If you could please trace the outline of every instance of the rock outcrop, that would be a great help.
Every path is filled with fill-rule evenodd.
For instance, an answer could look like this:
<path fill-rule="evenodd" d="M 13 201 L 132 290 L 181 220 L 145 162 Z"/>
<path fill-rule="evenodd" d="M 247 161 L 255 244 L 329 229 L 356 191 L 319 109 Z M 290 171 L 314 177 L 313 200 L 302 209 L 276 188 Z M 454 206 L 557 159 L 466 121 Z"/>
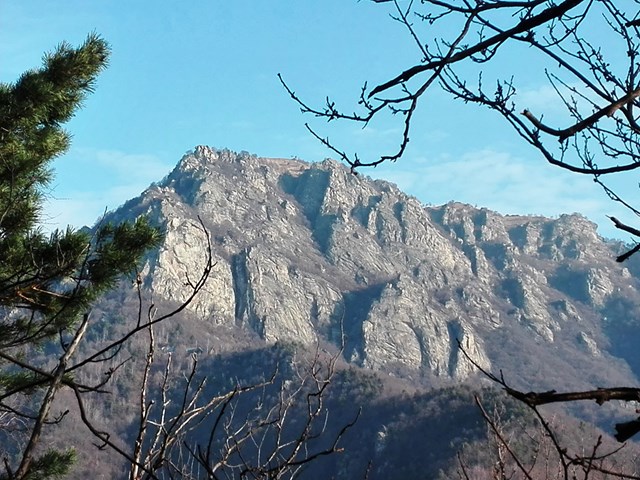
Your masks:
<path fill-rule="evenodd" d="M 474 369 L 457 348 L 457 341 L 483 367 L 502 361 L 511 349 L 526 356 L 530 345 L 536 345 L 536 352 L 563 350 L 572 361 L 592 363 L 612 355 L 603 319 L 609 305 L 619 297 L 640 306 L 637 277 L 614 261 L 614 247 L 598 237 L 595 225 L 576 213 L 555 219 L 527 216 L 508 216 L 458 203 L 428 208 L 389 183 L 351 174 L 346 168 L 331 160 L 313 164 L 291 159 L 268 159 L 200 146 L 186 155 L 168 176 L 112 214 L 120 218 L 145 213 L 166 227 L 165 245 L 146 264 L 144 275 L 154 296 L 180 301 L 189 293 L 184 279 L 198 276 L 206 256 L 209 235 L 215 268 L 207 285 L 190 308 L 203 324 L 251 329 L 267 342 L 286 341 L 313 345 L 318 339 L 344 345 L 345 359 L 373 369 L 390 370 L 400 367 L 419 370 L 440 377 L 462 379 Z M 511 346 L 505 338 L 518 338 Z"/>

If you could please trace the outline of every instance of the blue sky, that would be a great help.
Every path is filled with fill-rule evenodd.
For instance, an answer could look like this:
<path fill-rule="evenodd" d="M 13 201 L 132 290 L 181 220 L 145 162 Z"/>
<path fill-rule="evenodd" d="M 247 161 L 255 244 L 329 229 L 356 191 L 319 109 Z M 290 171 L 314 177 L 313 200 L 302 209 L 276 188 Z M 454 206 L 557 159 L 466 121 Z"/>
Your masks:
<path fill-rule="evenodd" d="M 0 7 L 0 81 L 12 82 L 26 69 L 39 66 L 43 54 L 63 40 L 79 45 L 90 31 L 100 33 L 113 49 L 109 68 L 100 77 L 97 88 L 68 127 L 74 137 L 70 152 L 55 162 L 57 175 L 46 213 L 46 228 L 90 224 L 106 209 L 113 209 L 168 173 L 185 152 L 200 144 L 275 157 L 296 157 L 316 162 L 332 154 L 307 133 L 303 122 L 308 121 L 347 150 L 365 157 L 396 148 L 401 125 L 391 117 L 363 129 L 355 124 L 327 124 L 302 114 L 277 81 L 279 71 L 301 97 L 320 105 L 327 94 L 351 109 L 364 81 L 381 82 L 420 60 L 420 54 L 399 24 L 389 19 L 389 5 L 353 0 L 296 1 L 194 0 L 187 2 L 154 1 L 2 0 Z M 458 103 L 437 92 L 417 115 L 406 156 L 397 163 L 363 171 L 367 175 L 392 181 L 427 204 L 439 204 L 456 200 L 494 209 L 502 213 L 556 215 L 578 211 L 600 224 L 604 236 L 628 239 L 610 227 L 606 214 L 633 221 L 628 214 L 608 200 L 589 178 L 568 174 L 545 164 L 497 115 Z M 533 75 L 525 81 L 519 97 L 528 107 L 551 108 L 549 89 Z M 501 73 L 526 60 L 518 56 L 494 65 Z M 543 68 L 530 64 L 532 72 Z"/>

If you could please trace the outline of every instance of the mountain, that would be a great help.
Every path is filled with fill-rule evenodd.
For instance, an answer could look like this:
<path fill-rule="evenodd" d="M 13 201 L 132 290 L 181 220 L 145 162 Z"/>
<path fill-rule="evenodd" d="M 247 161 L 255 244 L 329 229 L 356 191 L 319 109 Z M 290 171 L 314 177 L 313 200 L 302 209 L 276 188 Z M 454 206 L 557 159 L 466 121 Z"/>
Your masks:
<path fill-rule="evenodd" d="M 145 213 L 166 227 L 166 241 L 158 253 L 150 259 L 143 273 L 155 298 L 179 301 L 185 299 L 184 271 L 194 275 L 201 269 L 207 243 L 198 222 L 199 217 L 213 239 L 214 272 L 204 291 L 190 307 L 200 320 L 205 333 L 207 326 L 234 326 L 252 331 L 266 342 L 287 341 L 311 345 L 319 338 L 339 344 L 344 332 L 345 356 L 349 362 L 375 370 L 410 369 L 432 376 L 464 380 L 474 369 L 458 354 L 457 339 L 480 365 L 511 369 L 533 381 L 556 377 L 559 364 L 575 374 L 575 385 L 631 381 L 640 364 L 629 347 L 636 321 L 631 314 L 640 304 L 637 262 L 620 265 L 614 259 L 621 246 L 598 237 L 595 225 L 577 213 L 554 218 L 506 215 L 457 203 L 428 208 L 390 183 L 352 174 L 333 160 L 312 164 L 292 159 L 268 159 L 200 146 L 185 156 L 168 176 L 112 214 L 117 219 Z M 526 364 L 537 364 L 541 354 L 549 360 L 526 372 Z M 589 370 L 588 378 L 576 373 Z"/>
<path fill-rule="evenodd" d="M 145 214 L 166 230 L 164 242 L 159 251 L 151 253 L 140 275 L 144 291 L 156 304 L 184 302 L 190 290 L 186 282 L 200 276 L 210 247 L 215 266 L 207 283 L 178 324 L 162 325 L 159 337 L 164 349 L 179 352 L 186 359 L 196 348 L 202 362 L 224 382 L 269 363 L 262 354 L 271 348 L 342 347 L 345 372 L 356 372 L 337 382 L 346 393 L 335 398 L 338 411 L 359 401 L 368 403 L 361 431 L 350 440 L 359 458 L 374 458 L 371 478 L 391 478 L 428 471 L 423 451 L 407 447 L 415 443 L 417 425 L 423 425 L 434 474 L 455 458 L 455 450 L 487 433 L 468 390 L 454 390 L 461 384 L 478 386 L 478 375 L 459 350 L 457 341 L 481 367 L 502 372 L 512 386 L 523 389 L 564 390 L 637 384 L 640 364 L 636 346 L 640 338 L 640 263 L 634 258 L 622 265 L 614 262 L 624 245 L 599 238 L 595 224 L 576 213 L 555 218 L 507 215 L 454 202 L 441 206 L 425 206 L 390 183 L 354 174 L 337 162 L 308 163 L 295 159 L 275 159 L 199 146 L 184 156 L 168 176 L 108 215 L 106 220 L 120 221 Z M 123 289 L 105 300 L 105 330 L 127 316 L 112 313 L 132 296 Z M 457 423 L 466 436 L 450 428 L 454 409 Z M 615 408 L 608 405 L 599 411 L 611 416 Z M 345 464 L 335 464 L 331 472 L 344 471 Z M 392 452 L 403 452 L 408 458 L 394 459 Z M 572 411 L 585 418 L 594 412 Z"/>

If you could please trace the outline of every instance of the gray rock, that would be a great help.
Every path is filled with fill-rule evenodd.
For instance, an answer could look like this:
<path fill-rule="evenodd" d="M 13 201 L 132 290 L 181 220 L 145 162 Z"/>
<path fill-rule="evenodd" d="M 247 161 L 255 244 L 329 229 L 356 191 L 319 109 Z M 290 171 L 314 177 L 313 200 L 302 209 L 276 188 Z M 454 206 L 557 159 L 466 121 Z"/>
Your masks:
<path fill-rule="evenodd" d="M 388 183 L 354 175 L 333 160 L 313 164 L 291 159 L 269 159 L 201 146 L 186 155 L 167 177 L 113 214 L 119 218 L 147 213 L 167 228 L 163 247 L 148 259 L 144 272 L 154 296 L 180 302 L 189 294 L 188 282 L 197 279 L 207 255 L 207 238 L 199 223 L 200 217 L 209 234 L 215 267 L 206 287 L 189 308 L 204 324 L 250 329 L 267 342 L 285 341 L 306 344 L 327 341 L 343 346 L 346 359 L 373 369 L 385 370 L 401 366 L 459 380 L 474 370 L 458 349 L 458 340 L 479 365 L 488 368 L 493 364 L 492 352 L 500 352 L 503 332 L 520 332 L 521 338 L 542 346 L 573 345 L 588 358 L 608 355 L 604 332 L 598 322 L 612 299 L 624 292 L 625 298 L 640 299 L 635 271 L 615 264 L 613 248 L 597 235 L 595 225 L 579 215 L 565 215 L 555 220 L 530 216 L 508 216 L 458 203 L 428 208 Z"/>

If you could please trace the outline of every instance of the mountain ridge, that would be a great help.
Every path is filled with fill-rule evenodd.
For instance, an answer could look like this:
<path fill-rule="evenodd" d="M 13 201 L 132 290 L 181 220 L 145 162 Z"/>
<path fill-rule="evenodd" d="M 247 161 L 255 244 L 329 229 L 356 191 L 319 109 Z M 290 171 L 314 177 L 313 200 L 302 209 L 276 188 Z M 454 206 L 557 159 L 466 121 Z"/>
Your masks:
<path fill-rule="evenodd" d="M 162 389 L 162 372 L 171 363 L 173 388 L 168 397 L 174 406 L 183 401 L 183 381 L 198 361 L 197 378 L 208 385 L 206 395 L 216 396 L 246 385 L 258 384 L 278 372 L 268 405 L 278 407 L 278 388 L 300 383 L 305 368 L 317 355 L 338 356 L 324 397 L 329 432 L 349 424 L 361 408 L 361 418 L 340 442 L 345 453 L 325 456 L 300 478 L 357 478 L 368 472 L 370 478 L 456 478 L 462 460 L 488 477 L 495 463 L 493 441 L 475 401 L 497 416 L 507 435 L 524 452 L 544 452 L 544 439 L 532 414 L 479 374 L 458 349 L 458 340 L 475 361 L 521 391 L 574 390 L 637 384 L 640 365 L 637 349 L 640 329 L 640 262 L 633 257 L 622 265 L 614 262 L 623 245 L 599 238 L 594 224 L 577 213 L 554 218 L 508 215 L 456 202 L 428 207 L 390 183 L 357 175 L 333 160 L 312 164 L 296 159 L 271 159 L 201 146 L 187 153 L 166 177 L 100 220 L 117 222 L 145 215 L 164 230 L 164 240 L 159 249 L 149 253 L 133 285 L 124 281 L 94 306 L 87 350 L 127 331 L 141 310 L 160 315 L 185 301 L 211 256 L 213 266 L 207 282 L 188 308 L 156 325 L 155 385 L 149 390 L 153 396 Z M 90 402 L 93 419 L 129 446 L 139 425 L 139 407 L 135 400 L 149 350 L 148 336 L 134 336 L 112 360 L 118 369 L 110 386 L 113 395 L 99 395 Z M 574 447 L 590 450 L 601 433 L 607 449 L 616 450 L 615 440 L 607 434 L 615 423 L 638 416 L 630 404 L 590 402 L 546 410 Z M 99 474 L 104 478 L 125 478 L 126 462 L 110 451 L 97 451 L 90 445 L 79 449 L 81 467 L 74 478 Z M 255 392 L 233 404 L 262 419 L 265 392 Z M 68 427 L 50 440 L 63 447 L 87 443 L 79 430 Z M 205 446 L 216 427 L 205 421 L 184 440 Z M 636 444 L 626 445 L 621 461 L 631 466 L 638 457 Z M 93 364 L 86 373 L 88 383 L 103 377 L 104 364 Z M 228 440 L 225 429 L 217 432 L 220 442 Z"/>
<path fill-rule="evenodd" d="M 311 344 L 320 339 L 335 344 L 344 339 L 344 355 L 348 361 L 374 370 L 391 371 L 407 369 L 442 378 L 465 379 L 474 369 L 457 352 L 458 339 L 481 366 L 505 368 L 504 335 L 520 338 L 512 347 L 531 359 L 562 349 L 571 368 L 590 364 L 597 373 L 592 381 L 631 381 L 635 376 L 612 340 L 619 318 L 606 314 L 607 307 L 623 299 L 637 309 L 640 301 L 636 264 L 622 266 L 614 263 L 616 245 L 597 236 L 596 225 L 577 213 L 553 219 L 537 216 L 504 215 L 455 202 L 436 207 L 424 205 L 388 182 L 351 174 L 347 168 L 330 159 L 313 165 L 297 159 L 264 159 L 250 154 L 199 146 L 184 156 L 170 175 L 110 215 L 119 219 L 146 213 L 166 227 L 167 237 L 158 254 L 150 258 L 143 271 L 155 296 L 177 301 L 184 300 L 183 272 L 197 272 L 207 242 L 198 225 L 199 217 L 211 235 L 215 269 L 204 291 L 192 305 L 192 312 L 207 323 L 250 329 L 267 342 L 288 341 Z M 541 383 L 554 372 L 542 366 L 537 375 Z M 518 366 L 517 375 L 526 373 Z"/>

